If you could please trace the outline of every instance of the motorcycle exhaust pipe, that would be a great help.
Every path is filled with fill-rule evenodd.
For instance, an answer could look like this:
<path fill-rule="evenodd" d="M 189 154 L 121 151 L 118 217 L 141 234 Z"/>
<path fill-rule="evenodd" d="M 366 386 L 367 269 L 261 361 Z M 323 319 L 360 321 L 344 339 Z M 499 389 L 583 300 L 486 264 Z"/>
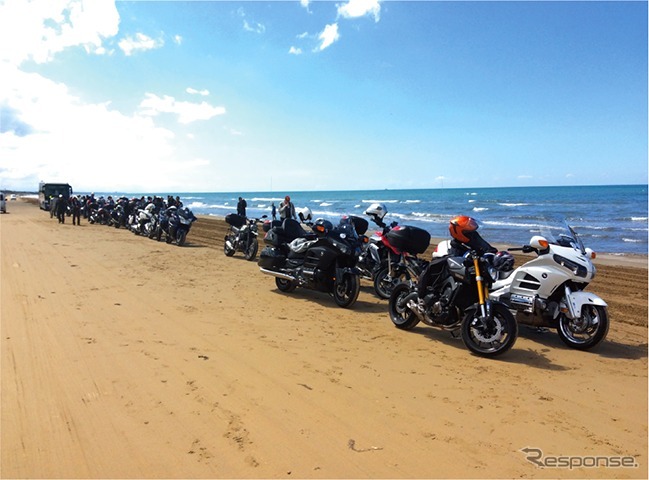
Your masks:
<path fill-rule="evenodd" d="M 260 267 L 260 271 L 265 274 L 277 277 L 285 280 L 292 281 L 296 282 L 297 280 L 295 277 L 279 272 L 268 270 Z"/>

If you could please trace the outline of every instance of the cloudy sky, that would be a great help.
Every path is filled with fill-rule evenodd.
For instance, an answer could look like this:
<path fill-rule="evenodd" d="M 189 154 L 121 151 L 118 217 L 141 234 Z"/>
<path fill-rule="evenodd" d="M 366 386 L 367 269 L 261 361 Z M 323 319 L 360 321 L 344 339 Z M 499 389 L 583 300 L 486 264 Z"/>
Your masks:
<path fill-rule="evenodd" d="M 0 0 L 0 189 L 35 190 L 39 180 L 70 182 L 77 191 L 155 192 L 344 190 L 367 189 L 647 183 L 647 2 L 467 2 L 350 0 L 330 1 L 210 1 Z"/>

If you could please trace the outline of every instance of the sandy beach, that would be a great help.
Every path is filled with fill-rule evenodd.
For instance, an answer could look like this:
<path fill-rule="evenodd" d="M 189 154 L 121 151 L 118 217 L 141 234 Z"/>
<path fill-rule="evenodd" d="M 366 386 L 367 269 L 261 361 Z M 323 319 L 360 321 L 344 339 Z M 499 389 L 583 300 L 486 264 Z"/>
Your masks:
<path fill-rule="evenodd" d="M 497 360 L 472 356 L 457 337 L 423 325 L 408 333 L 394 328 L 387 313 L 387 302 L 376 297 L 367 281 L 353 309 L 339 309 L 327 295 L 299 289 L 289 295 L 277 291 L 273 278 L 260 273 L 256 263 L 223 255 L 222 242 L 226 225 L 220 220 L 201 217 L 193 226 L 184 248 L 156 242 L 126 231 L 82 222 L 82 226 L 62 225 L 28 200 L 8 201 L 8 213 L 0 216 L 1 280 L 1 478 L 647 478 L 647 257 L 597 257 L 598 276 L 589 288 L 608 302 L 611 325 L 607 340 L 589 353 L 568 349 L 554 332 L 542 333 L 523 327 L 512 350 Z"/>

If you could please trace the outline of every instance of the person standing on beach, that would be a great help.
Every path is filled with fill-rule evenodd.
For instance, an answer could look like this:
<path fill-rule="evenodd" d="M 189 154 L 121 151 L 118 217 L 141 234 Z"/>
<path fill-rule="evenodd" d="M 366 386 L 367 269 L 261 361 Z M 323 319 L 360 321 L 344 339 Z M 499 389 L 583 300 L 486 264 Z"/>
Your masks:
<path fill-rule="evenodd" d="M 59 223 L 64 224 L 65 222 L 65 217 L 67 206 L 67 202 L 65 198 L 64 198 L 62 194 L 60 194 L 56 203 L 56 212 Z"/>
<path fill-rule="evenodd" d="M 246 216 L 246 210 L 247 204 L 246 200 L 239 196 L 239 200 L 237 206 L 237 214 L 245 218 Z"/>
<path fill-rule="evenodd" d="M 290 196 L 287 195 L 282 203 L 280 204 L 279 209 L 280 218 L 282 221 L 288 218 L 296 219 L 296 215 L 295 208 L 293 204 L 290 199 Z"/>
<path fill-rule="evenodd" d="M 73 196 L 70 201 L 72 216 L 73 225 L 80 225 L 81 211 L 81 203 L 79 199 L 75 196 Z"/>
<path fill-rule="evenodd" d="M 272 220 L 276 220 L 276 207 L 273 201 L 271 205 L 272 209 L 271 212 Z"/>
<path fill-rule="evenodd" d="M 51 217 L 52 219 L 56 212 L 56 206 L 58 199 L 58 197 L 50 196 L 50 200 L 49 204 L 50 210 L 50 219 Z"/>

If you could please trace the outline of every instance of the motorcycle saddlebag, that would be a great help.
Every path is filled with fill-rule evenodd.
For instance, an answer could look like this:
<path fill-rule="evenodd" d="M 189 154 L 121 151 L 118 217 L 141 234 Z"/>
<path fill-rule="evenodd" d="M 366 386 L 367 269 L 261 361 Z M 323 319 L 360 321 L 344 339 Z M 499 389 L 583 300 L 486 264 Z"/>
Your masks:
<path fill-rule="evenodd" d="M 283 242 L 284 238 L 283 233 L 283 229 L 280 227 L 273 227 L 266 233 L 263 240 L 265 244 L 277 247 Z"/>
<path fill-rule="evenodd" d="M 226 214 L 225 220 L 228 224 L 238 228 L 242 227 L 245 224 L 246 218 L 237 214 L 232 213 L 227 215 Z"/>
<path fill-rule="evenodd" d="M 284 256 L 278 248 L 268 246 L 261 250 L 260 256 L 258 262 L 259 267 L 267 269 L 277 269 L 283 265 L 286 260 L 286 256 Z"/>
<path fill-rule="evenodd" d="M 420 228 L 412 226 L 397 226 L 386 234 L 386 237 L 390 243 L 392 245 L 401 252 L 406 252 L 412 254 L 423 254 L 429 246 L 431 237 L 429 232 Z"/>

